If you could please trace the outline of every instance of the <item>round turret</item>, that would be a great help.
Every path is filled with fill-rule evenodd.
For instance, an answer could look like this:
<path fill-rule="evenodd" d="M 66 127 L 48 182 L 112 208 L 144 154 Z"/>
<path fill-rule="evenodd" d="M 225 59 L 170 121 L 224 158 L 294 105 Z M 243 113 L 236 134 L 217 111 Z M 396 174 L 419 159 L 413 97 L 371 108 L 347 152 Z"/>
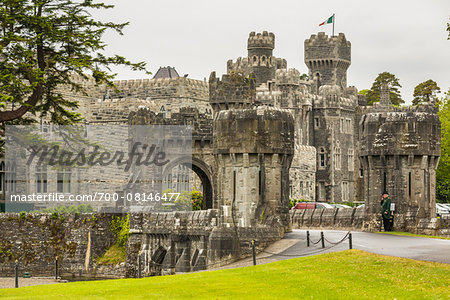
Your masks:
<path fill-rule="evenodd" d="M 220 154 L 225 153 L 259 153 L 270 154 L 275 153 L 292 155 L 294 152 L 294 120 L 290 112 L 286 110 L 270 107 L 260 106 L 255 109 L 240 109 L 220 111 L 214 123 L 214 129 L 215 151 Z"/>

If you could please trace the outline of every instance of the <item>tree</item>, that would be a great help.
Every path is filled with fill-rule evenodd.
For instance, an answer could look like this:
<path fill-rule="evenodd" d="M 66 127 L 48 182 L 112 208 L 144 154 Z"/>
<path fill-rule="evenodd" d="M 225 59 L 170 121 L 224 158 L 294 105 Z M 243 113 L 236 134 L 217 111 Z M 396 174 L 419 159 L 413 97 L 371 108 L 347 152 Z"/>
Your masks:
<path fill-rule="evenodd" d="M 438 87 L 436 82 L 430 79 L 417 85 L 414 90 L 414 95 L 413 93 L 414 98 L 412 102 L 414 106 L 424 102 L 430 102 L 435 95 L 440 92 L 440 88 Z"/>
<path fill-rule="evenodd" d="M 448 35 L 448 40 L 450 40 L 450 22 L 448 23 L 447 24 L 447 31 L 449 32 Z"/>
<path fill-rule="evenodd" d="M 380 92 L 382 84 L 388 84 L 390 91 L 390 99 L 393 105 L 399 105 L 405 102 L 401 98 L 399 89 L 401 86 L 398 79 L 392 74 L 388 72 L 383 72 L 378 75 L 373 84 L 370 90 L 367 91 L 366 96 L 368 105 L 371 105 L 376 102 L 380 102 Z"/>
<path fill-rule="evenodd" d="M 122 30 L 128 23 L 119 24 L 95 20 L 91 15 L 92 10 L 113 8 L 115 6 L 102 3 L 95 3 L 91 0 L 3 0 L 0 5 L 0 104 L 2 108 L 0 112 L 0 123 L 9 122 L 22 119 L 27 112 L 39 117 L 48 115 L 53 123 L 62 124 L 69 124 L 80 120 L 82 116 L 72 111 L 78 107 L 77 101 L 65 99 L 59 91 L 58 87 L 65 85 L 77 92 L 85 92 L 81 84 L 73 78 L 77 75 L 86 80 L 91 75 L 98 84 L 104 83 L 112 88 L 114 75 L 110 73 L 110 65 L 125 65 L 130 67 L 134 70 L 145 70 L 145 63 L 133 63 L 118 55 L 106 56 L 102 53 L 106 45 L 101 39 L 106 30 L 111 29 L 122 35 Z"/>
<path fill-rule="evenodd" d="M 439 104 L 439 116 L 441 123 L 441 155 L 439 163 L 436 174 L 436 198 L 438 202 L 450 202 L 450 89 L 442 99 L 441 97 Z"/>

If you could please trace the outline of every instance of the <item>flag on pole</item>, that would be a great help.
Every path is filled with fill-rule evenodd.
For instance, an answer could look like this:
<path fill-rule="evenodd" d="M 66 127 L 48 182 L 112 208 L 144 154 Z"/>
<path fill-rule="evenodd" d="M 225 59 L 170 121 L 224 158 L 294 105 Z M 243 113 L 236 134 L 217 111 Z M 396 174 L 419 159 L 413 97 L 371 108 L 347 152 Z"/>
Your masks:
<path fill-rule="evenodd" d="M 320 24 L 318 25 L 321 26 L 327 24 L 329 24 L 334 22 L 334 14 L 326 20 Z"/>

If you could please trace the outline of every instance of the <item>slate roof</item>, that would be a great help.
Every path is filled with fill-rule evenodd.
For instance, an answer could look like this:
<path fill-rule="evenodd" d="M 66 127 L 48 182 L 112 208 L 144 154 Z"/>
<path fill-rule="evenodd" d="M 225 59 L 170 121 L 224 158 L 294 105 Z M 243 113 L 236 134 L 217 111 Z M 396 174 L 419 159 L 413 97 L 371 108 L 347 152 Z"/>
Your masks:
<path fill-rule="evenodd" d="M 158 71 L 156 73 L 153 78 L 155 79 L 160 78 L 176 78 L 180 77 L 175 68 L 168 66 L 166 67 L 160 67 Z"/>

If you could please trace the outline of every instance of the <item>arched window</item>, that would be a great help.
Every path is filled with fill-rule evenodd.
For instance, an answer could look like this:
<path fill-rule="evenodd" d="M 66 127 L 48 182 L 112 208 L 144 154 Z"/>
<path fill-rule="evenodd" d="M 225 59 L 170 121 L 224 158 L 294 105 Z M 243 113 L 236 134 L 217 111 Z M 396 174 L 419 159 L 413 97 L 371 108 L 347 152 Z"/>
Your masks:
<path fill-rule="evenodd" d="M 253 61 L 253 65 L 255 65 L 253 66 L 258 65 L 258 58 L 255 54 L 252 59 Z"/>

